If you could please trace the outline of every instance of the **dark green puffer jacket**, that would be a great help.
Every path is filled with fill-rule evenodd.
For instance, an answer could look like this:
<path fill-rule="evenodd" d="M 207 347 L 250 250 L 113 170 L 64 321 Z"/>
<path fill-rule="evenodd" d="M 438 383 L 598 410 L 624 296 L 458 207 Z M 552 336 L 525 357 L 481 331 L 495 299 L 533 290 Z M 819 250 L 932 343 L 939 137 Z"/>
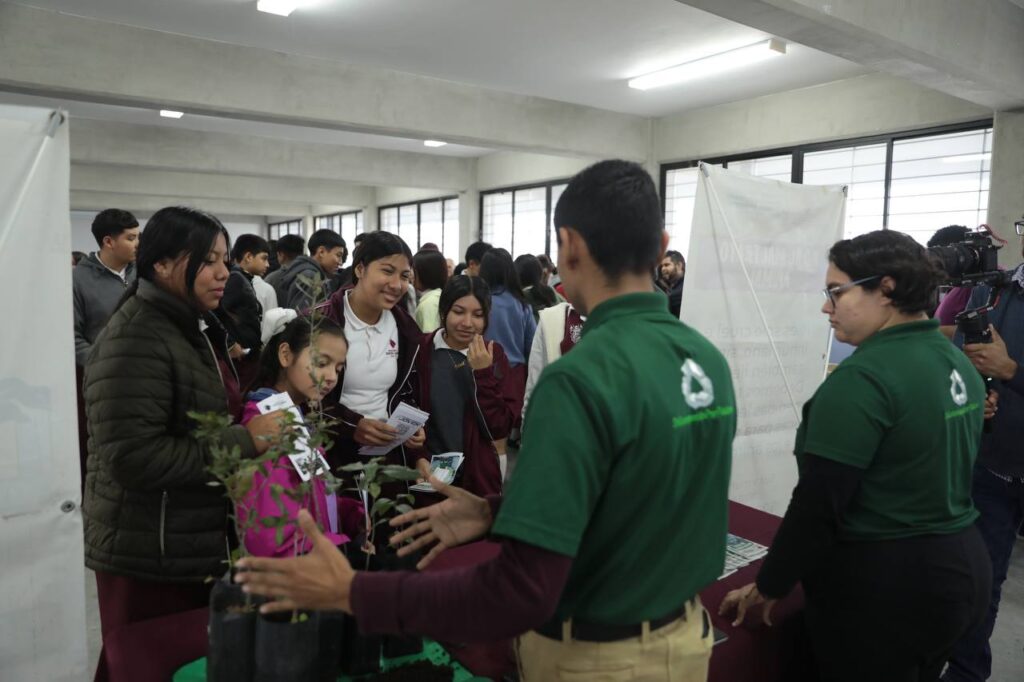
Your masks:
<path fill-rule="evenodd" d="M 186 416 L 190 410 L 228 412 L 226 396 L 212 345 L 199 328 L 199 317 L 186 303 L 145 280 L 139 280 L 138 292 L 117 310 L 96 343 L 85 372 L 84 391 L 89 427 L 86 491 L 83 505 L 86 565 L 95 570 L 144 579 L 172 582 L 198 581 L 224 573 L 228 506 L 221 488 L 207 485 L 211 479 L 205 470 L 210 452 L 190 434 L 195 424 Z M 237 444 L 245 456 L 255 456 L 254 443 L 244 426 L 234 425 L 221 435 L 226 446 Z"/>

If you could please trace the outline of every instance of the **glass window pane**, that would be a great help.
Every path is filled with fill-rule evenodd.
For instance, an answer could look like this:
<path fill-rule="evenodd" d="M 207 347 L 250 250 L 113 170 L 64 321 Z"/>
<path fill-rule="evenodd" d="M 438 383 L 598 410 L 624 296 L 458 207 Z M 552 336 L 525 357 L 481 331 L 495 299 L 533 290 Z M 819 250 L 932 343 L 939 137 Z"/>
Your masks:
<path fill-rule="evenodd" d="M 483 208 L 482 239 L 495 247 L 505 248 L 511 252 L 512 246 L 513 223 L 512 210 L 512 192 L 500 192 L 483 195 Z"/>
<path fill-rule="evenodd" d="M 420 245 L 428 243 L 432 243 L 441 248 L 443 241 L 442 208 L 441 200 L 432 202 L 420 204 Z"/>
<path fill-rule="evenodd" d="M 743 172 L 751 175 L 789 182 L 792 177 L 792 154 L 746 160 L 742 161 L 728 162 L 727 167 L 730 170 Z"/>
<path fill-rule="evenodd" d="M 560 184 L 551 186 L 551 232 L 549 240 L 549 257 L 557 268 L 558 250 L 557 226 L 555 224 L 555 211 L 559 199 L 566 188 L 568 184 Z"/>
<path fill-rule="evenodd" d="M 804 184 L 825 185 L 844 185 L 848 186 L 844 239 L 882 228 L 883 224 L 886 143 L 871 145 L 859 146 L 805 153 L 803 180 Z"/>
<path fill-rule="evenodd" d="M 462 254 L 460 242 L 460 235 L 459 198 L 445 200 L 444 204 L 443 227 L 443 241 L 441 245 L 442 251 L 446 257 L 452 259 L 456 264 L 462 260 Z"/>
<path fill-rule="evenodd" d="M 398 234 L 398 222 L 399 216 L 397 207 L 380 209 L 379 220 L 379 229 L 383 231 L 389 232 L 394 234 Z"/>
<path fill-rule="evenodd" d="M 362 211 L 358 212 L 343 214 L 341 217 L 341 235 L 345 241 L 351 256 L 355 249 L 355 237 L 362 232 Z"/>
<path fill-rule="evenodd" d="M 413 252 L 417 251 L 419 246 L 418 231 L 417 204 L 405 205 L 399 207 L 399 217 L 398 234 L 406 243 Z"/>
<path fill-rule="evenodd" d="M 959 224 L 973 228 L 987 220 L 987 192 L 990 180 L 989 159 L 991 129 L 985 129 L 895 141 L 893 147 L 893 159 L 888 228 L 908 233 L 924 244 L 936 230 L 946 225 Z"/>
<path fill-rule="evenodd" d="M 669 249 L 679 251 L 688 259 L 688 252 L 699 170 L 694 167 L 672 170 L 668 171 L 666 179 L 665 220 L 665 228 L 670 235 Z"/>
<path fill-rule="evenodd" d="M 545 253 L 546 224 L 547 220 L 547 187 L 542 187 L 515 191 L 515 198 L 514 233 L 512 257 L 516 259 L 519 255 L 530 254 L 534 255 Z"/>

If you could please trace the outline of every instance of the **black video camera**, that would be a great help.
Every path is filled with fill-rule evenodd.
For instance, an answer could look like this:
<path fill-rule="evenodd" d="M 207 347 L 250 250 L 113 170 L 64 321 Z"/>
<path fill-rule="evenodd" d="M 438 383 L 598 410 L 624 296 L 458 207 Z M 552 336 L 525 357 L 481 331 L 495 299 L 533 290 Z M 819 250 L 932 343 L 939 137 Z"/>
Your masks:
<path fill-rule="evenodd" d="M 981 307 L 964 310 L 955 316 L 957 331 L 963 335 L 964 344 L 990 343 L 992 339 L 989 329 L 988 313 L 995 305 L 1001 290 L 1012 281 L 1012 272 L 998 270 L 998 251 L 1003 245 L 995 242 L 987 226 L 983 226 L 979 231 L 967 233 L 962 241 L 950 245 L 929 247 L 928 252 L 933 255 L 946 273 L 948 286 L 968 286 L 987 285 L 990 289 L 988 301 Z"/>
<path fill-rule="evenodd" d="M 985 284 L 991 288 L 989 299 L 984 306 L 960 312 L 955 318 L 957 329 L 963 336 L 965 344 L 992 342 L 987 313 L 995 306 L 1000 290 L 1011 282 L 1012 272 L 998 270 L 998 251 L 1003 245 L 995 243 L 990 233 L 984 225 L 981 231 L 967 233 L 962 241 L 950 245 L 929 247 L 928 251 L 935 257 L 947 275 L 947 286 L 973 286 Z"/>

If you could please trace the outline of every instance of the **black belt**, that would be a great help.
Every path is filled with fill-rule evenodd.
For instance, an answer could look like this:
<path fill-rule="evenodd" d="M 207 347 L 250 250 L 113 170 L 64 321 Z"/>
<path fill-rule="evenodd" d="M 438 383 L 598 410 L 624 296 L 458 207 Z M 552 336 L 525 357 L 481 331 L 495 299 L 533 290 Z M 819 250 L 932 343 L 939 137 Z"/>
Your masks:
<path fill-rule="evenodd" d="M 571 622 L 570 635 L 573 640 L 592 642 L 613 642 L 642 636 L 643 623 L 627 625 L 614 625 L 594 623 L 590 623 L 573 619 Z M 685 617 L 688 606 L 696 606 L 696 600 L 692 598 L 682 606 L 659 618 L 648 621 L 649 631 L 654 631 Z M 553 619 L 535 629 L 538 634 L 557 641 L 563 641 L 563 620 Z"/>

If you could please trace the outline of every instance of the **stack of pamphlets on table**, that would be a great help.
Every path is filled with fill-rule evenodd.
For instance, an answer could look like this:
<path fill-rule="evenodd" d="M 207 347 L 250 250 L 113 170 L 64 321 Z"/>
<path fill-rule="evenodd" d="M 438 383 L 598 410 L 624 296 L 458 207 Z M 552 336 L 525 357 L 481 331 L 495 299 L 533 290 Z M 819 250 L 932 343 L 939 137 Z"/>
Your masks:
<path fill-rule="evenodd" d="M 732 534 L 727 534 L 727 540 L 724 572 L 719 579 L 726 577 L 762 558 L 768 553 L 768 547 Z"/>

